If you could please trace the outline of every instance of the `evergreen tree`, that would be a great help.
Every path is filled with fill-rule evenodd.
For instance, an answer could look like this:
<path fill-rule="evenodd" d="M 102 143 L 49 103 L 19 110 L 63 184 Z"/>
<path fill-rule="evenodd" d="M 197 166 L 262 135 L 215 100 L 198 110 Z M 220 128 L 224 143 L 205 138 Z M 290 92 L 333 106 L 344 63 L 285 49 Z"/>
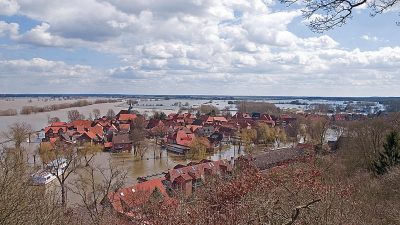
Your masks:
<path fill-rule="evenodd" d="M 383 147 L 384 147 L 384 151 L 379 154 L 378 158 L 373 164 L 373 168 L 378 175 L 381 175 L 387 172 L 392 167 L 400 164 L 400 135 L 397 131 L 393 131 L 386 137 L 386 142 Z"/>

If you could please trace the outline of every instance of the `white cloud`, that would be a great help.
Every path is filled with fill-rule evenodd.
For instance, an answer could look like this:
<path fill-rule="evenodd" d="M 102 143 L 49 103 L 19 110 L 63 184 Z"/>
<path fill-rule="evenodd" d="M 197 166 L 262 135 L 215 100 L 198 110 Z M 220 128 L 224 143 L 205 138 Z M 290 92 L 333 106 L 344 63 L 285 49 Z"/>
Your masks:
<path fill-rule="evenodd" d="M 19 26 L 17 23 L 8 23 L 4 21 L 0 21 L 0 37 L 4 36 L 8 36 L 13 37 L 17 35 L 18 34 Z"/>
<path fill-rule="evenodd" d="M 62 61 L 56 61 L 39 58 L 33 58 L 31 59 L 5 60 L 0 60 L 0 77 L 2 81 L 0 86 L 3 93 L 93 93 L 98 91 L 98 86 L 102 84 L 105 78 L 104 73 L 96 70 L 90 66 L 77 64 L 73 65 L 68 64 Z"/>
<path fill-rule="evenodd" d="M 11 16 L 17 13 L 20 7 L 16 0 L 1 0 L 0 3 L 0 15 Z"/>
<path fill-rule="evenodd" d="M 376 36 L 362 35 L 360 38 L 367 41 L 375 41 L 375 42 L 379 40 Z"/>
<path fill-rule="evenodd" d="M 289 26 L 301 16 L 300 10 L 275 12 L 270 8 L 274 1 L 258 0 L 175 0 L 167 1 L 145 0 L 72 0 L 68 1 L 20 0 L 18 13 L 39 22 L 39 24 L 20 34 L 18 24 L 0 22 L 0 36 L 9 36 L 17 42 L 39 47 L 86 48 L 116 56 L 121 59 L 120 65 L 102 70 L 80 65 L 70 65 L 64 62 L 39 59 L 7 61 L 0 62 L 0 68 L 4 69 L 0 75 L 19 74 L 26 74 L 32 77 L 43 77 L 50 82 L 68 82 L 64 76 L 84 82 L 97 73 L 101 77 L 90 82 L 95 87 L 111 81 L 117 86 L 106 89 L 112 92 L 129 91 L 129 85 L 134 83 L 136 91 L 147 92 L 181 93 L 230 91 L 234 94 L 248 93 L 249 88 L 256 94 L 270 93 L 293 94 L 311 90 L 324 92 L 320 85 L 329 88 L 338 87 L 351 90 L 353 86 L 360 86 L 363 92 L 375 84 L 392 85 L 399 84 L 400 53 L 399 48 L 383 48 L 372 51 L 365 51 L 357 49 L 344 49 L 337 40 L 328 35 L 318 35 L 307 37 L 302 37 L 291 31 Z M 375 36 L 363 35 L 362 39 L 370 41 L 380 40 Z M 153 84 L 150 88 L 146 81 Z"/>
<path fill-rule="evenodd" d="M 67 44 L 59 37 L 54 35 L 49 32 L 50 25 L 47 23 L 43 23 L 39 25 L 38 25 L 22 35 L 19 36 L 15 38 L 17 40 L 23 43 L 27 43 L 42 46 L 64 46 Z"/>

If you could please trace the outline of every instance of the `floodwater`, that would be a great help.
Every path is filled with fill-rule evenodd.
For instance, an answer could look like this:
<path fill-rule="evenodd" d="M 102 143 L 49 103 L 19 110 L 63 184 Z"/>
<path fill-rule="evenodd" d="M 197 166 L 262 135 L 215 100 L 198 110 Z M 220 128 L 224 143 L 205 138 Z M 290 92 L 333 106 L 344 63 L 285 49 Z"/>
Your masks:
<path fill-rule="evenodd" d="M 178 155 L 168 152 L 157 145 L 152 144 L 142 159 L 135 157 L 133 153 L 115 153 L 103 152 L 97 153 L 91 162 L 91 165 L 98 169 L 104 169 L 106 173 L 108 173 L 109 165 L 117 169 L 122 173 L 126 173 L 126 177 L 124 181 L 124 186 L 128 186 L 137 183 L 137 179 L 138 177 L 158 175 L 171 169 L 178 164 L 186 164 L 191 161 L 186 159 L 182 155 Z M 237 146 L 230 145 L 222 151 L 216 151 L 208 155 L 206 158 L 213 160 L 238 158 L 237 157 L 245 153 L 239 150 Z M 27 162 L 33 166 L 39 168 L 41 165 L 37 150 L 38 144 L 34 143 L 27 143 L 25 146 L 27 154 Z M 79 169 L 68 178 L 67 185 L 69 188 L 74 187 L 74 185 L 80 177 L 86 175 L 82 172 L 84 168 Z M 81 198 L 70 189 L 68 189 L 67 193 L 68 205 L 80 204 Z M 56 179 L 52 183 L 46 186 L 47 191 L 53 191 L 60 192 L 60 188 Z M 98 181 L 100 181 L 101 177 L 97 177 Z M 34 160 L 34 155 L 36 155 L 36 160 Z"/>

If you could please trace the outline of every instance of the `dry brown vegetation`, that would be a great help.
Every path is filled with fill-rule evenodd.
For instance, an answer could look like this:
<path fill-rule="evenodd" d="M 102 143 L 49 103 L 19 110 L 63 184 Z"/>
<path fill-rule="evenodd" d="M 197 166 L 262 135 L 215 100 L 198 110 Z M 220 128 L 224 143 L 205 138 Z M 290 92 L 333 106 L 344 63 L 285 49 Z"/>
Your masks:
<path fill-rule="evenodd" d="M 34 113 L 47 112 L 55 111 L 58 110 L 62 109 L 71 108 L 82 107 L 90 105 L 97 104 L 110 103 L 117 102 L 120 100 L 112 99 L 98 99 L 94 101 L 83 100 L 79 100 L 75 102 L 69 103 L 65 103 L 55 104 L 44 106 L 25 106 L 21 109 L 20 114 L 26 115 Z"/>
<path fill-rule="evenodd" d="M 198 109 L 198 111 L 202 114 L 213 116 L 219 115 L 220 114 L 220 110 L 216 106 L 212 105 L 206 105 L 202 104 Z"/>
<path fill-rule="evenodd" d="M 43 198 L 43 192 L 39 187 L 33 186 L 29 183 L 29 178 L 28 174 L 32 172 L 29 167 L 26 166 L 21 156 L 16 149 L 2 149 L 0 159 L 0 224 L 67 224 L 68 220 L 63 220 L 60 216 L 61 210 L 58 206 L 57 197 L 51 193 L 47 193 L 46 198 Z"/>
<path fill-rule="evenodd" d="M 239 101 L 235 103 L 238 110 L 238 112 L 247 113 L 251 113 L 255 112 L 262 113 L 266 113 L 272 115 L 279 115 L 280 110 L 272 103 L 262 102 L 251 102 L 243 101 Z"/>
<path fill-rule="evenodd" d="M 18 114 L 17 110 L 15 109 L 7 109 L 5 110 L 0 110 L 0 116 L 13 116 Z"/>

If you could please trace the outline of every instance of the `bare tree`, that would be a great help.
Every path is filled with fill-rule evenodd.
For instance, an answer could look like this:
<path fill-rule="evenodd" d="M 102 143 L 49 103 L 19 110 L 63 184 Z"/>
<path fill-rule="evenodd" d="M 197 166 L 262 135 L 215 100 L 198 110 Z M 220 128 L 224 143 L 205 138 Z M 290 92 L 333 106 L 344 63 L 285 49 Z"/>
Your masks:
<path fill-rule="evenodd" d="M 342 148 L 344 149 L 340 153 L 345 166 L 350 173 L 360 169 L 365 170 L 370 168 L 373 162 L 378 156 L 381 151 L 383 151 L 383 146 L 386 137 L 390 130 L 390 123 L 384 119 L 380 118 L 374 118 L 374 119 L 363 121 L 358 121 L 347 124 L 346 132 L 347 138 Z"/>
<path fill-rule="evenodd" d="M 116 118 L 115 117 L 116 115 L 113 109 L 109 109 L 107 112 L 106 117 L 110 119 Z"/>
<path fill-rule="evenodd" d="M 104 199 L 107 198 L 109 193 L 119 189 L 124 183 L 126 176 L 126 171 L 122 172 L 112 165 L 110 161 L 108 163 L 108 168 L 103 168 L 100 166 L 95 166 L 91 165 L 87 167 L 83 170 L 75 184 L 71 189 L 71 191 L 79 196 L 81 201 L 78 205 L 81 209 L 82 207 L 88 215 L 92 224 L 111 224 L 111 220 L 115 220 L 115 215 L 108 215 L 109 211 L 107 207 L 101 204 Z"/>
<path fill-rule="evenodd" d="M 89 164 L 96 155 L 103 150 L 103 147 L 101 145 L 89 143 L 86 143 L 79 147 L 78 148 L 78 153 L 80 156 L 80 157 L 84 159 L 86 168 Z"/>
<path fill-rule="evenodd" d="M 209 115 L 211 116 L 215 116 L 219 114 L 220 112 L 220 111 L 216 106 L 210 105 L 203 105 L 203 104 L 197 109 L 203 114 Z"/>
<path fill-rule="evenodd" d="M 324 143 L 326 135 L 327 132 L 330 125 L 330 122 L 328 118 L 322 117 L 318 117 L 320 118 L 312 118 L 307 120 L 306 122 L 307 128 L 307 132 L 310 136 L 311 140 L 321 147 Z"/>
<path fill-rule="evenodd" d="M 144 155 L 145 155 L 149 148 L 150 143 L 149 142 L 147 139 L 145 139 L 137 143 L 136 144 L 135 156 L 138 157 L 140 157 L 140 159 L 143 159 Z"/>
<path fill-rule="evenodd" d="M 158 125 L 152 129 L 151 130 L 151 131 L 155 138 L 156 146 L 158 143 L 158 139 L 163 138 L 164 138 L 167 133 L 167 129 L 168 130 L 166 126 L 162 125 Z"/>
<path fill-rule="evenodd" d="M 80 120 L 85 119 L 84 115 L 80 114 L 81 113 L 77 110 L 71 110 L 67 112 L 69 121 L 72 122 L 78 120 Z"/>
<path fill-rule="evenodd" d="M 134 150 L 134 154 L 137 155 L 137 151 L 138 149 L 143 143 L 146 137 L 145 122 L 144 118 L 143 117 L 139 117 L 137 118 L 131 122 L 130 127 L 130 133 L 129 135 L 133 145 Z"/>
<path fill-rule="evenodd" d="M 61 121 L 60 118 L 56 117 L 50 117 L 50 115 L 48 115 L 47 119 L 48 117 L 48 123 L 50 124 L 56 122 L 60 122 Z"/>
<path fill-rule="evenodd" d="M 190 145 L 190 149 L 187 155 L 190 158 L 188 159 L 197 160 L 204 158 L 207 154 L 207 149 L 209 146 L 209 142 L 207 138 L 201 137 L 196 137 L 192 142 Z"/>
<path fill-rule="evenodd" d="M 286 141 L 287 140 L 287 136 L 285 131 L 282 129 L 278 127 L 275 127 L 274 130 L 274 134 L 275 144 L 276 142 L 279 148 L 280 146 L 281 143 Z"/>
<path fill-rule="evenodd" d="M 63 216 L 63 212 L 52 192 L 44 193 L 39 188 L 30 184 L 30 171 L 23 161 L 19 160 L 20 155 L 10 149 L 1 149 L 0 160 L 0 224 L 19 224 L 23 225 L 34 224 L 68 224 L 69 220 Z"/>
<path fill-rule="evenodd" d="M 26 123 L 22 122 L 23 123 L 15 123 L 11 125 L 8 127 L 8 131 L 2 133 L 3 135 L 6 139 L 14 142 L 16 150 L 21 148 L 21 144 L 27 140 L 30 136 L 32 132 L 32 129 L 30 125 Z"/>
<path fill-rule="evenodd" d="M 54 152 L 55 160 L 50 163 L 51 171 L 56 177 L 60 186 L 61 190 L 61 200 L 62 206 L 66 207 L 67 201 L 66 196 L 67 186 L 66 182 L 70 175 L 76 171 L 80 166 L 79 161 L 80 155 L 76 153 L 75 149 L 71 146 L 63 144 L 61 141 L 56 142 L 57 147 L 53 150 Z"/>
<path fill-rule="evenodd" d="M 94 119 L 99 119 L 101 116 L 100 110 L 98 109 L 93 109 L 93 113 Z"/>
<path fill-rule="evenodd" d="M 274 129 L 272 128 L 268 125 L 264 123 L 260 124 L 259 124 L 256 129 L 257 131 L 257 142 L 260 143 L 264 144 L 266 146 L 274 141 L 275 137 L 274 133 Z"/>
<path fill-rule="evenodd" d="M 399 0 L 373 0 L 369 1 L 365 0 L 280 0 L 283 4 L 291 5 L 295 3 L 300 3 L 301 7 L 303 7 L 302 12 L 304 17 L 309 20 L 309 26 L 312 31 L 320 33 L 343 25 L 351 18 L 353 13 L 355 9 L 360 8 L 367 6 L 371 10 L 370 15 L 373 16 L 380 14 L 398 5 Z"/>

